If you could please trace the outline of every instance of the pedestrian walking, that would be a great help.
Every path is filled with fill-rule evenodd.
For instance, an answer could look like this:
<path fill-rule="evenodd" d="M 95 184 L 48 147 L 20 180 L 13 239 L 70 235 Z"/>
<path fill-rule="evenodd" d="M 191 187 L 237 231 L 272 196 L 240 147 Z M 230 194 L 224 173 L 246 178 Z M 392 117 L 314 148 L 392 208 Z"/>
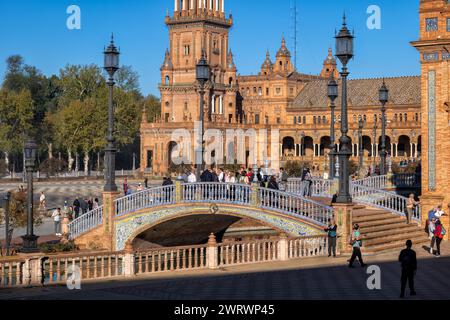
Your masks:
<path fill-rule="evenodd" d="M 434 216 L 430 222 L 429 221 L 428 228 L 428 232 L 430 236 L 431 240 L 430 245 L 430 254 L 434 254 L 434 246 L 436 242 L 436 239 L 434 235 L 435 228 L 436 222 L 437 219 Z"/>
<path fill-rule="evenodd" d="M 75 214 L 75 219 L 77 219 L 80 215 L 80 210 L 81 204 L 77 196 L 73 203 L 73 206 Z"/>
<path fill-rule="evenodd" d="M 349 267 L 353 269 L 353 264 L 357 257 L 361 266 L 361 267 L 365 267 L 362 257 L 361 249 L 362 245 L 362 237 L 359 230 L 359 226 L 358 224 L 354 224 L 352 233 L 350 239 L 350 246 L 351 244 L 353 250 L 351 258 L 349 262 Z"/>
<path fill-rule="evenodd" d="M 99 199 L 97 198 L 95 198 L 93 204 L 93 208 L 94 210 L 99 208 Z"/>
<path fill-rule="evenodd" d="M 334 219 L 332 218 L 329 223 L 327 228 L 323 229 L 328 233 L 328 257 L 331 257 L 332 253 L 334 258 L 336 258 L 336 250 L 337 230 L 337 226 Z"/>
<path fill-rule="evenodd" d="M 148 180 L 147 176 L 144 180 L 144 185 L 147 190 L 148 188 Z"/>
<path fill-rule="evenodd" d="M 407 201 L 407 210 L 406 219 L 406 223 L 409 224 L 411 219 L 413 216 L 415 209 L 419 204 L 419 202 L 415 201 L 415 197 L 414 194 L 410 194 L 410 195 Z"/>
<path fill-rule="evenodd" d="M 60 223 L 61 217 L 61 208 L 57 208 L 57 209 L 53 211 L 52 216 L 54 223 L 55 235 L 58 236 L 62 236 L 61 231 L 61 227 Z"/>
<path fill-rule="evenodd" d="M 412 248 L 412 241 L 408 240 L 406 243 L 406 249 L 402 250 L 399 256 L 399 261 L 401 264 L 402 271 L 401 274 L 401 291 L 400 298 L 404 298 L 405 294 L 406 285 L 408 281 L 411 296 L 415 296 L 416 292 L 414 286 L 414 277 L 417 270 L 417 265 L 416 252 Z"/>
<path fill-rule="evenodd" d="M 45 192 L 41 192 L 40 199 L 39 198 L 40 203 L 39 205 L 39 209 L 41 209 L 45 210 L 46 206 L 46 197 L 44 193 Z"/>
<path fill-rule="evenodd" d="M 434 234 L 436 246 L 436 257 L 440 257 L 440 245 L 446 233 L 446 231 L 442 225 L 440 219 L 436 219 L 435 226 Z"/>
<path fill-rule="evenodd" d="M 123 187 L 123 191 L 125 196 L 128 194 L 128 190 L 129 188 L 127 178 L 124 179 Z"/>

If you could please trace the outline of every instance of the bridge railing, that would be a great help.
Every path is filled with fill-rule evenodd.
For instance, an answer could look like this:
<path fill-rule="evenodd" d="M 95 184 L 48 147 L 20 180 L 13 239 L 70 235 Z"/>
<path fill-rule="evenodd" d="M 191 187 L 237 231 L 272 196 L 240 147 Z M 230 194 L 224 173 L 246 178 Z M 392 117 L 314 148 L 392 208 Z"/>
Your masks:
<path fill-rule="evenodd" d="M 148 250 L 143 250 L 139 251 L 134 254 L 134 266 L 135 274 L 141 274 L 156 273 L 172 271 L 182 271 L 207 268 L 207 264 L 206 255 L 207 245 L 192 246 L 188 246 L 169 248 L 160 248 Z"/>
<path fill-rule="evenodd" d="M 392 183 L 395 187 L 402 188 L 417 188 L 421 186 L 421 174 L 409 173 L 402 173 L 398 174 L 394 174 L 392 177 Z"/>
<path fill-rule="evenodd" d="M 7 260 L 0 260 L 0 288 L 7 288 L 19 286 L 23 285 L 23 267 L 25 263 L 25 259 L 9 259 Z"/>
<path fill-rule="evenodd" d="M 303 196 L 308 196 L 306 195 L 315 196 L 327 197 L 331 198 L 334 194 L 333 189 L 333 181 L 331 180 L 313 178 L 311 185 L 308 181 L 303 181 L 299 178 L 290 178 L 286 184 L 285 192 L 294 193 Z"/>
<path fill-rule="evenodd" d="M 69 237 L 72 239 L 80 235 L 85 232 L 89 231 L 98 226 L 102 224 L 103 220 L 103 206 L 101 206 L 93 210 L 82 215 L 68 224 L 69 233 Z"/>
<path fill-rule="evenodd" d="M 193 202 L 225 203 L 244 204 L 250 204 L 252 187 L 247 185 L 241 184 L 219 183 L 194 183 L 192 184 L 182 184 L 182 196 L 181 200 L 188 203 Z"/>
<path fill-rule="evenodd" d="M 387 175 L 382 175 L 378 176 L 371 176 L 363 179 L 352 181 L 353 184 L 361 186 L 366 187 L 377 189 L 386 189 L 388 185 L 388 179 Z"/>
<path fill-rule="evenodd" d="M 288 253 L 290 259 L 306 257 L 321 256 L 327 254 L 328 242 L 328 237 L 320 236 L 303 238 L 291 239 L 289 241 L 289 249 Z"/>
<path fill-rule="evenodd" d="M 326 225 L 327 222 L 333 217 L 334 209 L 321 203 L 308 199 L 296 194 L 280 192 L 280 191 L 270 189 L 260 188 L 259 190 L 258 205 L 259 207 L 276 211 L 281 212 L 310 221 L 321 226 Z"/>
<path fill-rule="evenodd" d="M 355 202 L 361 203 L 380 208 L 385 209 L 393 213 L 403 216 L 405 216 L 407 212 L 407 202 L 408 198 L 398 195 L 394 193 L 358 185 L 356 184 L 351 184 L 350 191 Z M 413 214 L 411 218 L 412 219 L 420 221 L 421 213 L 420 206 L 416 206 L 413 210 Z"/>
<path fill-rule="evenodd" d="M 176 199 L 175 196 L 175 185 L 170 185 L 168 186 L 147 189 L 143 191 L 126 196 L 115 200 L 116 216 L 122 216 L 135 211 L 142 209 L 154 207 L 163 205 L 174 204 Z"/>

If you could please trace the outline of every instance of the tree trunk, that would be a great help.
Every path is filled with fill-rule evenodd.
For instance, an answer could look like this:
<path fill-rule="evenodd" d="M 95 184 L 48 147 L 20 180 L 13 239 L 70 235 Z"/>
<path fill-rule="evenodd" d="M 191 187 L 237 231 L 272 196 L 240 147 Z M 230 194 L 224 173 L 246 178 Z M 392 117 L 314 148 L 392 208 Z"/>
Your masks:
<path fill-rule="evenodd" d="M 70 149 L 68 149 L 68 172 L 71 172 L 73 167 L 74 160 L 72 156 L 72 153 Z"/>
<path fill-rule="evenodd" d="M 100 152 L 98 152 L 97 155 L 97 175 L 101 174 L 100 173 Z"/>
<path fill-rule="evenodd" d="M 79 156 L 78 152 L 76 152 L 75 157 L 75 171 L 78 175 L 79 169 Z"/>
<path fill-rule="evenodd" d="M 9 157 L 9 153 L 5 151 L 4 153 L 5 157 L 5 166 L 7 171 L 9 172 L 9 161 L 10 163 Z"/>
<path fill-rule="evenodd" d="M 49 143 L 48 146 L 48 156 L 49 160 L 53 159 L 53 143 Z"/>
<path fill-rule="evenodd" d="M 88 177 L 89 173 L 89 161 L 90 157 L 89 156 L 89 152 L 87 151 L 85 151 L 84 162 L 84 169 L 85 177 Z"/>

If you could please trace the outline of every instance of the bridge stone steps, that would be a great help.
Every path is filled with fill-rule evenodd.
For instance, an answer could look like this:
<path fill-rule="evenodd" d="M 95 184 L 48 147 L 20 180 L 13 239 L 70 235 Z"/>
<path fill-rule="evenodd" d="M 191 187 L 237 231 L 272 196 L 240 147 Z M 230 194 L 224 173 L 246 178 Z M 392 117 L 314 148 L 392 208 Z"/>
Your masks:
<path fill-rule="evenodd" d="M 385 225 L 394 224 L 402 222 L 405 223 L 403 218 L 398 216 L 392 215 L 392 217 L 387 218 L 387 217 L 374 220 L 359 222 L 358 222 L 354 220 L 352 221 L 358 223 L 361 228 L 377 226 Z"/>
<path fill-rule="evenodd" d="M 417 226 L 415 225 L 411 225 L 401 224 L 403 225 L 398 224 L 400 225 L 394 227 L 386 228 L 380 231 L 372 231 L 369 229 L 361 229 L 361 231 L 366 239 L 371 239 L 375 238 L 382 237 L 399 234 L 410 234 L 416 232 L 417 232 Z M 368 230 L 370 231 L 365 231 Z"/>
<path fill-rule="evenodd" d="M 424 232 L 422 236 L 412 237 L 405 237 L 404 239 L 395 241 L 389 243 L 385 243 L 371 246 L 364 246 L 364 243 L 363 245 L 363 249 L 364 253 L 374 254 L 376 253 L 378 254 L 386 251 L 399 250 L 405 248 L 405 244 L 406 240 L 412 240 L 413 244 L 413 246 L 417 248 L 421 245 L 430 243 L 430 241 Z"/>
<path fill-rule="evenodd" d="M 353 220 L 353 222 L 355 222 L 359 224 L 366 222 L 376 221 L 381 220 L 390 220 L 394 217 L 393 216 L 391 213 L 387 212 L 382 212 L 384 213 L 378 213 L 371 215 L 366 215 L 362 216 L 360 215 L 355 217 L 354 215 Z"/>
<path fill-rule="evenodd" d="M 398 250 L 405 247 L 405 242 L 409 239 L 413 241 L 414 245 L 418 245 L 426 243 L 429 241 L 427 236 L 423 229 L 413 223 L 406 225 L 406 218 L 392 213 L 386 210 L 375 208 L 363 208 L 353 211 L 352 222 L 360 224 L 360 231 L 363 237 L 363 249 L 364 253 L 375 254 L 385 251 Z"/>
<path fill-rule="evenodd" d="M 407 226 L 405 221 L 403 220 L 404 221 L 399 221 L 392 223 L 379 225 L 373 226 L 360 227 L 361 232 L 365 233 L 365 234 L 373 232 L 379 232 L 389 230 L 398 229 L 403 228 Z"/>
<path fill-rule="evenodd" d="M 398 233 L 391 235 L 379 237 L 368 239 L 363 235 L 363 245 L 367 247 L 376 246 L 374 245 L 388 244 L 396 241 L 400 241 L 403 240 L 403 245 L 405 244 L 406 240 L 413 238 L 419 238 L 424 235 L 424 233 L 416 230 L 415 232 L 405 233 Z"/>

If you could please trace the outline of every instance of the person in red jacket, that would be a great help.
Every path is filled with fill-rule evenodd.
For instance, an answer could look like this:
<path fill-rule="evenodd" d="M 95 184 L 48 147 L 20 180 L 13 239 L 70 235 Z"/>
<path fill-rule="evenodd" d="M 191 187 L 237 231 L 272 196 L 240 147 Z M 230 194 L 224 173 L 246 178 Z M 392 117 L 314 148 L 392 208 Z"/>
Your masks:
<path fill-rule="evenodd" d="M 440 257 L 440 245 L 443 239 L 442 230 L 442 225 L 440 219 L 436 220 L 434 233 L 436 244 L 437 251 L 436 253 L 436 257 Z"/>

